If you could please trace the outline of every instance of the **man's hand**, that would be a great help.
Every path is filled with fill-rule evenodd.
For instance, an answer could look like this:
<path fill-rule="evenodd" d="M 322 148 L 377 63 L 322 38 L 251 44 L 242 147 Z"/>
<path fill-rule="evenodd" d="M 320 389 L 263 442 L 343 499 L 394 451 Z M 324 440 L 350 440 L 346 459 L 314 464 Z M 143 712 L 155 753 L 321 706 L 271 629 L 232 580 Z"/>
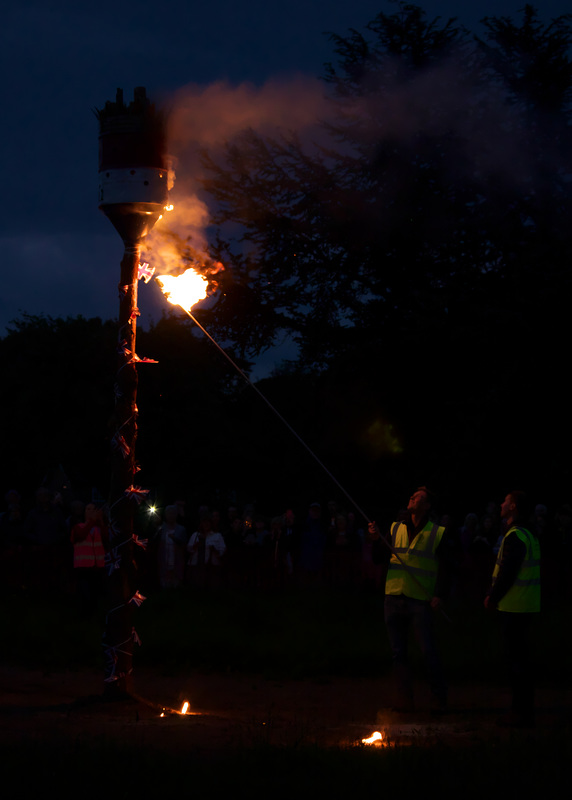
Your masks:
<path fill-rule="evenodd" d="M 431 599 L 430 604 L 432 609 L 437 611 L 441 609 L 443 605 L 441 598 L 435 596 Z"/>
<path fill-rule="evenodd" d="M 491 602 L 490 596 L 486 596 L 484 602 L 484 606 L 487 611 L 491 612 L 496 610 L 496 606 Z"/>

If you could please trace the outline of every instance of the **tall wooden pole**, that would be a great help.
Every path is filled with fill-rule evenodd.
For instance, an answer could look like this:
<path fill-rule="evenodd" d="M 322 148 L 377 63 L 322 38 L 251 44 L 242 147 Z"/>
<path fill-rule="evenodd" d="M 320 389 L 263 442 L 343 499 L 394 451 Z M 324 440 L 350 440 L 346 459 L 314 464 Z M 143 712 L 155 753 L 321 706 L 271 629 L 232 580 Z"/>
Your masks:
<path fill-rule="evenodd" d="M 136 478 L 138 468 L 135 458 L 137 431 L 137 365 L 142 360 L 136 355 L 137 288 L 142 241 L 160 216 L 167 202 L 169 178 L 164 120 L 147 100 L 144 88 L 137 88 L 132 104 L 126 106 L 120 89 L 114 103 L 109 102 L 97 114 L 100 121 L 100 207 L 113 224 L 124 242 L 124 253 L 121 265 L 119 288 L 119 315 L 114 431 L 111 450 L 111 479 L 109 501 L 109 541 L 106 624 L 103 642 L 105 654 L 105 694 L 114 700 L 130 695 L 132 688 L 134 631 L 133 612 L 142 599 L 137 586 L 137 574 L 133 558 L 134 512 L 143 495 Z"/>

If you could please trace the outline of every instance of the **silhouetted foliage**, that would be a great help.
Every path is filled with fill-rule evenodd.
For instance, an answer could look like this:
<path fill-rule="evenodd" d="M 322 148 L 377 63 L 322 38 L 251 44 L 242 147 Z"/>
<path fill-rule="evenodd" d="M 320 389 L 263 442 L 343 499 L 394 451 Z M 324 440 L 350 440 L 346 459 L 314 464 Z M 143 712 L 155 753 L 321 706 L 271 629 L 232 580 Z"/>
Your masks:
<path fill-rule="evenodd" d="M 116 334 L 114 323 L 79 317 L 62 319 L 25 315 L 11 323 L 7 336 L 0 340 L 0 351 L 4 374 L 0 389 L 0 405 L 3 414 L 2 443 L 4 486 L 17 485 L 22 490 L 32 491 L 41 484 L 49 470 L 60 464 L 74 463 L 78 482 L 88 485 L 106 464 L 108 448 L 108 427 L 113 407 L 113 377 Z"/>
<path fill-rule="evenodd" d="M 430 324 L 452 311 L 487 313 L 486 302 L 492 293 L 512 303 L 512 282 L 518 281 L 527 301 L 539 275 L 558 281 L 571 253 L 566 233 L 570 207 L 570 149 L 568 100 L 571 89 L 569 47 L 571 28 L 567 15 L 545 25 L 529 5 L 522 12 L 521 25 L 501 17 L 484 19 L 486 38 L 476 42 L 453 20 L 428 20 L 420 7 L 402 4 L 395 14 L 380 13 L 363 34 L 353 30 L 346 36 L 331 35 L 339 64 L 327 66 L 326 79 L 334 114 L 322 128 L 329 138 L 312 149 L 292 136 L 279 139 L 247 131 L 229 143 L 223 159 L 204 156 L 211 175 L 205 184 L 216 203 L 215 224 L 220 225 L 215 255 L 230 267 L 221 277 L 221 295 L 210 322 L 248 351 L 257 352 L 285 330 L 293 335 L 305 365 L 324 366 L 334 354 L 361 347 L 365 340 L 383 342 L 399 328 Z M 225 239 L 225 225 L 232 222 L 233 234 Z"/>
<path fill-rule="evenodd" d="M 524 106 L 534 113 L 540 111 L 552 114 L 567 114 L 570 110 L 570 102 L 572 94 L 572 63 L 568 54 L 572 43 L 571 14 L 561 15 L 546 25 L 539 19 L 537 11 L 532 5 L 526 4 L 522 10 L 522 21 L 519 26 L 509 17 L 486 17 L 482 20 L 486 30 L 485 40 L 478 39 L 496 76 L 500 77 L 509 91 L 512 102 Z"/>

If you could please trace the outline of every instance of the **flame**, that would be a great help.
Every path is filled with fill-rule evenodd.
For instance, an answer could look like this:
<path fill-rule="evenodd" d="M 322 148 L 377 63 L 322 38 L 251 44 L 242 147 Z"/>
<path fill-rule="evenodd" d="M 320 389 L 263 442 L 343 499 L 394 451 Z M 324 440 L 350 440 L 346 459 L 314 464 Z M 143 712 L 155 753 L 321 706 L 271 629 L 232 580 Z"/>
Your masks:
<path fill-rule="evenodd" d="M 157 276 L 156 280 L 168 301 L 175 305 L 180 305 L 184 310 L 189 311 L 198 302 L 207 296 L 208 279 L 192 268 L 190 268 L 177 277 L 169 275 Z"/>
<path fill-rule="evenodd" d="M 362 743 L 366 745 L 376 744 L 378 743 L 380 744 L 383 739 L 383 735 L 380 731 L 376 731 L 368 738 L 362 739 Z"/>
<path fill-rule="evenodd" d="M 182 706 L 180 712 L 173 708 L 163 708 L 159 716 L 162 718 L 166 717 L 168 715 L 187 715 L 189 712 L 190 705 L 188 701 L 185 701 Z"/>

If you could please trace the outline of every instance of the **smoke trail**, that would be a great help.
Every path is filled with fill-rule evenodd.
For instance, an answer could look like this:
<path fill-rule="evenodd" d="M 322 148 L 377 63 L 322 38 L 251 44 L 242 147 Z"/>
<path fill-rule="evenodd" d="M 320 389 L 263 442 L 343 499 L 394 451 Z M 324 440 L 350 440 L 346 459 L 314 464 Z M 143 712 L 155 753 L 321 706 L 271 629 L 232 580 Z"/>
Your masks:
<path fill-rule="evenodd" d="M 336 142 L 337 149 L 358 150 L 368 158 L 375 158 L 375 152 L 395 142 L 401 148 L 410 148 L 413 158 L 423 137 L 442 142 L 442 168 L 454 185 L 468 178 L 477 187 L 498 179 L 517 187 L 524 187 L 535 179 L 535 162 L 521 109 L 509 99 L 509 91 L 477 59 L 451 51 L 448 57 L 426 68 L 405 72 L 399 60 L 385 59 L 373 69 L 364 71 L 352 94 L 332 101 L 333 88 L 316 79 L 301 75 L 290 79 L 270 79 L 261 86 L 245 83 L 234 86 L 226 82 L 217 82 L 207 86 L 189 85 L 178 90 L 171 100 L 169 139 L 178 177 L 171 197 L 175 208 L 155 229 L 150 238 L 154 262 L 163 273 L 180 266 L 181 243 L 189 238 L 196 251 L 204 256 L 207 246 L 206 230 L 209 220 L 208 198 L 201 189 L 200 180 L 204 176 L 199 153 L 203 147 L 216 157 L 222 155 L 224 146 L 246 130 L 277 136 L 294 133 L 311 149 L 312 143 L 333 144 L 323 123 L 344 120 L 352 126 L 353 143 Z"/>
<path fill-rule="evenodd" d="M 260 87 L 245 83 L 235 86 L 225 82 L 218 82 L 207 86 L 189 85 L 179 89 L 170 102 L 169 146 L 176 173 L 176 182 L 170 198 L 174 206 L 155 227 L 148 241 L 149 258 L 161 273 L 169 273 L 181 268 L 181 246 L 189 238 L 198 258 L 210 262 L 205 253 L 207 245 L 206 229 L 209 219 L 207 199 L 201 191 L 200 180 L 203 175 L 200 154 L 201 148 L 208 148 L 211 153 L 221 152 L 225 144 L 247 129 L 263 134 L 293 133 L 310 137 L 319 135 L 319 123 L 329 112 L 323 84 L 320 80 L 299 75 L 290 79 L 270 79 Z"/>

